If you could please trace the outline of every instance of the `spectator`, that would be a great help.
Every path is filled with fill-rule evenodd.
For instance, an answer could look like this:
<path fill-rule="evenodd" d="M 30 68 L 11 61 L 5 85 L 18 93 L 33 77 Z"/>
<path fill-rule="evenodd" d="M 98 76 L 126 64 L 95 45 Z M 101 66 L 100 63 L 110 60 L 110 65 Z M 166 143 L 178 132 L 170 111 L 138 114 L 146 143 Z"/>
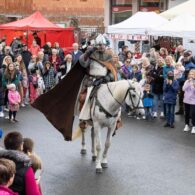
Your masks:
<path fill-rule="evenodd" d="M 150 76 L 150 73 L 153 69 L 153 67 L 150 63 L 149 59 L 146 57 L 142 57 L 141 62 L 141 70 L 142 78 L 145 78 L 146 76 Z"/>
<path fill-rule="evenodd" d="M 28 51 L 28 48 L 26 44 L 23 44 L 22 47 L 22 53 L 21 51 L 22 58 L 26 68 L 28 74 L 29 74 L 28 69 L 28 68 L 31 58 L 32 55 L 30 51 Z"/>
<path fill-rule="evenodd" d="M 183 63 L 177 62 L 179 63 L 176 63 L 174 71 L 174 77 L 177 81 L 178 79 L 178 83 L 180 80 L 183 80 L 185 68 L 184 67 L 182 64 Z"/>
<path fill-rule="evenodd" d="M 167 56 L 165 60 L 166 65 L 163 67 L 163 76 L 165 80 L 167 77 L 167 73 L 171 71 L 174 71 L 174 62 L 172 56 Z"/>
<path fill-rule="evenodd" d="M 28 156 L 32 154 L 34 149 L 34 141 L 30 138 L 24 138 L 23 141 L 23 152 L 28 155 Z"/>
<path fill-rule="evenodd" d="M 77 62 L 78 62 L 79 58 L 83 53 L 78 49 L 79 47 L 78 43 L 73 43 L 72 47 L 73 45 L 73 51 L 71 52 L 72 58 L 72 62 L 74 66 Z"/>
<path fill-rule="evenodd" d="M 128 46 L 125 46 L 125 44 L 122 48 L 122 52 L 119 53 L 119 61 L 122 61 L 120 62 L 125 63 L 126 58 L 126 54 L 128 51 Z"/>
<path fill-rule="evenodd" d="M 29 92 L 30 104 L 32 104 L 38 96 L 37 90 L 38 88 L 38 79 L 36 69 L 32 69 L 29 76 Z"/>
<path fill-rule="evenodd" d="M 57 71 L 61 63 L 61 60 L 56 49 L 52 49 L 52 54 L 49 58 L 49 60 L 51 63 L 55 71 Z"/>
<path fill-rule="evenodd" d="M 142 75 L 140 70 L 139 69 L 138 65 L 134 64 L 136 65 L 132 65 L 132 72 L 130 74 L 129 79 L 130 79 L 134 80 L 138 82 L 142 79 Z"/>
<path fill-rule="evenodd" d="M 164 59 L 166 59 L 167 55 L 168 57 L 168 53 L 167 49 L 162 47 L 161 49 L 160 47 L 160 53 L 159 51 L 160 56 Z"/>
<path fill-rule="evenodd" d="M 49 56 L 51 56 L 52 55 L 51 42 L 48 42 L 43 46 L 45 58 L 45 61 L 48 61 L 49 60 Z"/>
<path fill-rule="evenodd" d="M 10 122 L 18 122 L 18 120 L 16 120 L 16 116 L 17 112 L 19 109 L 19 105 L 21 101 L 21 99 L 20 95 L 16 89 L 16 88 L 15 84 L 10 84 L 8 87 L 8 94 L 9 110 L 9 118 Z M 13 117 L 13 121 L 12 119 Z"/>
<path fill-rule="evenodd" d="M 4 90 L 2 82 L 3 73 L 1 69 L 0 70 L 0 118 L 3 118 L 4 116 L 3 108 L 4 102 Z"/>
<path fill-rule="evenodd" d="M 0 69 L 2 68 L 3 58 L 4 60 L 3 48 L 2 44 L 0 44 Z"/>
<path fill-rule="evenodd" d="M 121 78 L 121 74 L 120 69 L 121 71 L 122 62 L 119 61 L 119 59 L 118 55 L 114 54 L 112 60 L 114 61 L 112 61 L 114 66 L 115 66 L 117 70 L 117 74 L 118 80 L 119 80 L 123 79 Z"/>
<path fill-rule="evenodd" d="M 167 74 L 167 79 L 165 80 L 163 89 L 164 93 L 164 102 L 166 109 L 166 121 L 167 121 L 164 127 L 169 127 L 174 128 L 175 114 L 175 109 L 177 94 L 179 87 L 178 81 L 174 79 L 174 73 L 171 71 L 170 70 Z"/>
<path fill-rule="evenodd" d="M 29 165 L 31 164 L 30 159 L 27 155 L 22 152 L 23 143 L 23 139 L 22 135 L 18 132 L 10 132 L 5 136 L 4 143 L 6 150 L 0 150 L 0 158 L 4 158 L 15 161 L 16 167 L 16 172 L 13 184 L 9 187 L 14 191 L 20 194 L 36 195 L 40 195 L 40 192 L 37 184 L 36 183 L 32 167 Z"/>
<path fill-rule="evenodd" d="M 125 62 L 121 67 L 121 75 L 123 79 L 129 79 L 130 75 L 132 71 L 132 67 L 130 63 L 131 63 L 130 59 L 126 59 Z"/>
<path fill-rule="evenodd" d="M 21 106 L 24 107 L 25 107 L 25 104 L 24 103 L 27 95 L 28 83 L 28 76 L 25 64 L 24 65 L 23 59 L 21 54 L 20 54 L 16 56 L 16 66 L 17 64 L 19 65 L 18 70 L 19 74 L 20 72 L 21 78 L 19 82 L 18 90 L 20 94 L 21 98 Z"/>
<path fill-rule="evenodd" d="M 37 56 L 39 51 L 40 51 L 40 47 L 37 43 L 36 40 L 33 40 L 32 44 L 30 48 L 30 50 L 31 54 Z"/>
<path fill-rule="evenodd" d="M 151 93 L 151 88 L 150 84 L 145 84 L 144 89 L 145 87 L 144 92 L 143 99 L 143 103 L 145 111 L 145 116 L 146 120 L 152 119 L 152 113 L 153 99 L 153 95 Z"/>
<path fill-rule="evenodd" d="M 154 101 L 153 108 L 154 114 L 153 112 L 153 117 L 156 118 L 158 114 L 158 109 L 160 104 L 160 117 L 164 117 L 164 113 L 163 96 L 163 86 L 164 82 L 163 73 L 163 67 L 165 63 L 163 58 L 161 57 L 160 56 L 157 60 L 157 63 L 153 70 L 151 72 L 151 77 L 153 78 L 152 83 L 152 92 L 154 96 Z"/>
<path fill-rule="evenodd" d="M 13 59 L 11 60 L 14 61 L 14 57 L 11 53 L 11 47 L 9 46 L 5 46 L 4 51 L 4 57 L 9 56 Z"/>
<path fill-rule="evenodd" d="M 58 50 L 57 51 L 57 53 L 60 57 L 61 61 L 63 61 L 65 56 L 64 57 L 64 52 L 62 48 L 60 48 L 60 46 L 58 42 L 55 42 L 54 45 L 54 49 Z"/>
<path fill-rule="evenodd" d="M 46 63 L 45 61 L 43 73 L 43 78 L 45 86 L 45 91 L 47 92 L 55 86 L 55 79 L 56 73 L 52 65 L 48 60 Z"/>
<path fill-rule="evenodd" d="M 14 192 L 10 189 L 9 188 L 13 183 L 16 171 L 16 166 L 14 162 L 10 160 L 2 158 L 0 160 L 0 194 L 3 195 L 17 195 L 19 194 Z"/>
<path fill-rule="evenodd" d="M 127 51 L 126 55 L 126 59 L 130 59 L 131 63 L 130 61 L 131 65 L 132 65 L 136 64 L 136 60 L 135 60 L 133 52 L 129 51 Z"/>
<path fill-rule="evenodd" d="M 3 75 L 2 82 L 3 86 L 5 90 L 5 95 L 4 104 L 7 108 L 8 98 L 8 88 L 9 84 L 13 84 L 11 83 L 15 84 L 16 88 L 18 87 L 19 82 L 18 71 L 16 69 L 14 64 L 12 63 L 8 65 Z"/>
<path fill-rule="evenodd" d="M 191 119 L 192 125 L 192 129 L 191 133 L 195 134 L 195 69 L 194 69 L 189 72 L 188 78 L 185 82 L 183 87 L 184 95 L 184 100 L 183 100 L 185 108 L 185 126 L 184 131 L 189 131 L 190 129 L 190 117 Z"/>
<path fill-rule="evenodd" d="M 2 63 L 2 71 L 4 72 L 8 65 L 12 63 L 12 59 L 11 56 L 5 56 Z"/>
<path fill-rule="evenodd" d="M 34 39 L 39 46 L 41 47 L 41 40 L 39 36 L 38 38 L 37 32 L 34 32 L 33 35 Z"/>
<path fill-rule="evenodd" d="M 175 55 L 175 61 L 178 62 L 182 63 L 183 62 L 184 52 L 184 47 L 181 45 L 180 45 L 176 48 Z"/>

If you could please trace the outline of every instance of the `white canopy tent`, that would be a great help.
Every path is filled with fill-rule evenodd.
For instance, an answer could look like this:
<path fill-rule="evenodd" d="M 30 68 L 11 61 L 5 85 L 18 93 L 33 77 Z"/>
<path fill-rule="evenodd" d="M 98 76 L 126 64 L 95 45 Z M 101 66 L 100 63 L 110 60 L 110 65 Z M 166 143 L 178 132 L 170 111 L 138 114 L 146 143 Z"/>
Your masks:
<path fill-rule="evenodd" d="M 136 14 L 120 23 L 113 25 L 109 25 L 108 28 L 108 33 L 111 34 L 124 34 L 141 35 L 147 35 L 151 28 L 152 28 L 165 24 L 167 21 L 168 20 L 164 18 L 154 12 L 137 12 Z"/>
<path fill-rule="evenodd" d="M 178 5 L 179 6 L 176 6 L 160 14 L 162 16 L 167 19 L 169 19 L 169 20 L 174 18 L 182 14 L 189 14 L 195 16 L 195 0 L 188 0 L 188 1 Z"/>
<path fill-rule="evenodd" d="M 193 16 L 189 14 L 182 14 L 172 20 L 161 26 L 157 28 L 153 28 L 149 34 L 151 35 L 162 36 L 178 37 L 185 38 L 195 38 L 195 16 Z"/>

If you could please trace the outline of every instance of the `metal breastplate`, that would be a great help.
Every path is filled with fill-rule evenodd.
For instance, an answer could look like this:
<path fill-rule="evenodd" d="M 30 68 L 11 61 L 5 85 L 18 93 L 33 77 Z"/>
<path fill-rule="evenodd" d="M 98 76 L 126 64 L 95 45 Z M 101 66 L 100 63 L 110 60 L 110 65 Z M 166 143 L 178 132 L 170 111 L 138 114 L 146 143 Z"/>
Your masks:
<path fill-rule="evenodd" d="M 93 76 L 106 76 L 107 74 L 107 68 L 102 66 L 102 65 L 97 62 L 92 60 L 90 64 L 90 67 L 89 74 Z"/>

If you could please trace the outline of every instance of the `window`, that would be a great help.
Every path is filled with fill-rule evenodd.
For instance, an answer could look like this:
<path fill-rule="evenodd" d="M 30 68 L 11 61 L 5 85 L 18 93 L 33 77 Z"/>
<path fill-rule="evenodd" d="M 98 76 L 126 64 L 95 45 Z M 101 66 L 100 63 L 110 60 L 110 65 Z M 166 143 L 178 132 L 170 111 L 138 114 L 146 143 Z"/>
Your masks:
<path fill-rule="evenodd" d="M 112 6 L 128 6 L 132 5 L 132 0 L 112 0 L 111 3 L 112 1 Z"/>

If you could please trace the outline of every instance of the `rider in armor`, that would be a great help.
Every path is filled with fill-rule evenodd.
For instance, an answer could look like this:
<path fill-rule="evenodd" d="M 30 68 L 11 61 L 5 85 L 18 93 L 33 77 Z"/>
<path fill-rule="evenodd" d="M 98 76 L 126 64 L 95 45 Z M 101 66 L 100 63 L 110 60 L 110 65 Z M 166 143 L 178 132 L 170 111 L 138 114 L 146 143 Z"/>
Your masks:
<path fill-rule="evenodd" d="M 85 68 L 87 73 L 83 81 L 79 98 L 80 102 L 80 113 L 79 118 L 81 122 L 79 127 L 84 128 L 85 126 L 85 122 L 83 121 L 90 120 L 91 116 L 90 115 L 90 107 L 91 105 L 90 100 L 91 98 L 95 93 L 101 84 L 114 81 L 117 80 L 117 73 L 115 68 L 112 64 L 112 56 L 106 52 L 106 40 L 104 36 L 100 34 L 96 39 L 96 46 L 88 49 L 79 59 L 81 66 Z"/>

